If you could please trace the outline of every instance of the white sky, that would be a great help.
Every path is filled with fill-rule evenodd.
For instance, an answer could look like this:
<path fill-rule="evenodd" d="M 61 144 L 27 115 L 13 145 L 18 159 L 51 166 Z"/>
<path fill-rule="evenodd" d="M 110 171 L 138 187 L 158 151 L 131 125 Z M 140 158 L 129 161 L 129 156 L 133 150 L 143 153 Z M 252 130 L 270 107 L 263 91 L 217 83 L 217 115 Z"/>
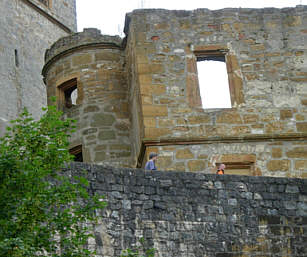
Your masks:
<path fill-rule="evenodd" d="M 278 8 L 289 7 L 294 7 L 297 5 L 307 5 L 307 0 L 187 0 L 189 1 L 181 0 L 113 0 L 109 1 L 105 0 L 77 0 L 77 13 L 78 31 L 83 31 L 83 28 L 87 28 L 91 27 L 100 29 L 102 34 L 117 35 L 124 36 L 123 31 L 125 18 L 125 14 L 139 8 L 161 8 L 166 9 L 189 10 L 200 8 L 207 8 L 212 10 L 230 7 L 255 8 L 274 7 Z M 228 87 L 227 75 L 221 76 L 220 71 L 216 72 L 215 67 L 211 64 L 223 65 L 223 63 L 217 62 L 211 62 L 208 69 L 208 62 L 200 62 L 198 66 L 199 79 L 201 84 L 205 76 L 207 80 L 210 73 L 215 78 L 203 83 L 210 86 L 207 88 L 200 86 L 201 95 L 203 100 L 204 108 L 230 108 L 230 100 L 229 91 L 224 89 L 223 86 L 227 89 Z M 221 79 L 221 81 L 217 81 L 217 77 Z M 228 92 L 225 94 L 221 94 L 221 92 Z M 223 69 L 226 71 L 225 66 Z"/>

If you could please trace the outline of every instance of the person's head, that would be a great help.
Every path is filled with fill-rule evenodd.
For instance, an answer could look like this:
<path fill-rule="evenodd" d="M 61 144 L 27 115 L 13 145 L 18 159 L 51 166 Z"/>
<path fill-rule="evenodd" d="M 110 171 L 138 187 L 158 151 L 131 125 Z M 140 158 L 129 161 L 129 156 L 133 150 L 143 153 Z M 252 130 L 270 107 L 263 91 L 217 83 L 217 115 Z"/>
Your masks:
<path fill-rule="evenodd" d="M 222 164 L 219 165 L 218 169 L 220 170 L 224 170 L 226 167 L 226 165 L 222 163 Z"/>
<path fill-rule="evenodd" d="M 158 155 L 156 154 L 158 153 L 152 152 L 149 154 L 149 160 L 151 160 L 155 161 L 156 160 Z"/>

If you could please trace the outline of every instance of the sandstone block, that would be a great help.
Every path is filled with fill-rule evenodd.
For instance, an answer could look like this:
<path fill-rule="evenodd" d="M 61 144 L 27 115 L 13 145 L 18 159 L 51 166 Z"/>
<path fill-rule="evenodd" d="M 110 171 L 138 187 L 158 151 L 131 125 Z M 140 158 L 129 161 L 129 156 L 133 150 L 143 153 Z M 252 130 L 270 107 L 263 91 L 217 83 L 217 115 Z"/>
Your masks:
<path fill-rule="evenodd" d="M 107 148 L 107 146 L 105 145 L 97 145 L 94 149 L 94 150 L 99 152 L 100 151 L 106 150 Z"/>
<path fill-rule="evenodd" d="M 262 44 L 255 44 L 250 46 L 252 50 L 258 51 L 265 50 L 265 46 Z"/>
<path fill-rule="evenodd" d="M 286 152 L 286 156 L 290 158 L 303 158 L 307 159 L 307 147 L 296 147 L 294 148 L 290 151 Z"/>
<path fill-rule="evenodd" d="M 159 127 L 171 127 L 175 125 L 173 120 L 171 120 L 167 118 L 163 119 L 159 119 Z"/>
<path fill-rule="evenodd" d="M 191 160 L 187 163 L 189 171 L 204 171 L 206 167 L 206 161 L 200 160 Z"/>
<path fill-rule="evenodd" d="M 307 132 L 307 122 L 299 122 L 301 123 L 297 123 L 296 126 L 298 132 Z"/>
<path fill-rule="evenodd" d="M 130 127 L 130 125 L 129 121 L 121 120 L 123 121 L 117 121 L 114 126 L 117 130 L 122 131 L 129 131 Z"/>
<path fill-rule="evenodd" d="M 185 163 L 183 162 L 177 162 L 172 165 L 172 169 L 176 171 L 185 171 Z"/>
<path fill-rule="evenodd" d="M 209 115 L 205 114 L 202 114 L 198 116 L 192 116 L 188 117 L 188 123 L 191 124 L 196 124 L 209 123 L 211 121 L 211 117 Z"/>
<path fill-rule="evenodd" d="M 259 118 L 259 115 L 255 114 L 245 114 L 247 115 L 243 115 L 243 119 L 244 123 L 248 124 L 250 123 L 254 123 L 258 122 Z"/>
<path fill-rule="evenodd" d="M 232 135 L 236 135 L 249 134 L 251 131 L 249 127 L 247 126 L 235 126 L 231 128 L 231 133 Z"/>
<path fill-rule="evenodd" d="M 130 151 L 131 147 L 130 145 L 118 144 L 113 144 L 115 145 L 110 145 L 110 150 L 119 150 L 126 151 Z"/>
<path fill-rule="evenodd" d="M 176 154 L 176 158 L 179 159 L 189 159 L 194 158 L 194 156 L 190 149 L 186 148 L 187 149 L 181 149 L 177 150 Z"/>
<path fill-rule="evenodd" d="M 90 128 L 83 130 L 82 135 L 87 135 L 92 134 L 97 132 L 99 130 L 96 128 Z"/>
<path fill-rule="evenodd" d="M 154 28 L 158 30 L 161 30 L 159 29 L 164 30 L 165 30 L 169 28 L 169 23 L 164 22 L 160 23 L 154 24 Z"/>
<path fill-rule="evenodd" d="M 144 126 L 147 127 L 156 127 L 156 119 L 152 117 L 147 117 L 145 118 L 144 119 Z"/>
<path fill-rule="evenodd" d="M 296 121 L 304 121 L 305 119 L 304 115 L 300 114 L 296 114 L 295 117 Z"/>
<path fill-rule="evenodd" d="M 157 166 L 159 170 L 163 170 L 163 168 L 167 168 L 171 166 L 173 161 L 172 158 L 173 157 L 167 156 L 159 156 L 158 160 L 157 158 L 156 166 Z"/>
<path fill-rule="evenodd" d="M 95 153 L 95 157 L 94 161 L 99 162 L 100 161 L 104 161 L 106 158 L 106 152 L 97 152 Z"/>
<path fill-rule="evenodd" d="M 220 161 L 218 162 L 225 163 L 231 163 L 235 162 L 236 163 L 254 163 L 256 160 L 256 155 L 254 154 L 225 154 L 215 158 Z"/>
<path fill-rule="evenodd" d="M 120 54 L 116 52 L 105 52 L 105 51 L 101 53 L 96 53 L 95 56 L 95 61 L 113 61 L 118 62 L 120 59 Z"/>
<path fill-rule="evenodd" d="M 293 117 L 292 111 L 290 110 L 280 110 L 280 119 L 283 120 L 288 119 Z"/>
<path fill-rule="evenodd" d="M 280 148 L 272 148 L 272 157 L 275 158 L 281 158 L 282 156 L 282 149 Z"/>
<path fill-rule="evenodd" d="M 138 73 L 141 74 L 155 74 L 162 73 L 164 72 L 164 68 L 162 64 L 144 64 L 140 63 L 142 64 L 138 64 Z"/>
<path fill-rule="evenodd" d="M 228 49 L 226 45 L 206 45 L 208 46 L 204 45 L 200 45 L 198 46 L 194 46 L 194 51 L 212 51 L 224 49 Z"/>
<path fill-rule="evenodd" d="M 221 113 L 217 118 L 217 123 L 221 123 L 236 124 L 242 124 L 242 121 L 241 117 L 238 113 L 234 112 L 229 112 L 228 111 Z"/>
<path fill-rule="evenodd" d="M 84 55 L 73 56 L 72 60 L 72 64 L 73 66 L 77 66 L 86 64 L 90 64 L 92 61 L 92 55 L 90 54 L 82 54 Z"/>
<path fill-rule="evenodd" d="M 164 85 L 155 85 L 149 84 L 151 85 L 145 84 L 141 84 L 140 87 L 140 91 L 142 95 L 161 95 L 165 94 L 166 90 L 166 86 Z"/>
<path fill-rule="evenodd" d="M 97 113 L 93 115 L 91 125 L 93 127 L 98 127 L 111 126 L 115 121 L 115 119 L 113 115 L 100 113 Z"/>
<path fill-rule="evenodd" d="M 299 26 L 302 24 L 302 20 L 301 16 L 288 16 L 284 19 L 283 20 L 283 24 L 290 27 Z"/>
<path fill-rule="evenodd" d="M 289 171 L 290 165 L 290 160 L 272 160 L 267 163 L 267 169 L 270 171 Z"/>
<path fill-rule="evenodd" d="M 148 138 L 159 138 L 163 136 L 171 134 L 173 132 L 170 129 L 166 128 L 145 128 L 145 137 Z"/>
<path fill-rule="evenodd" d="M 306 170 L 307 172 L 307 160 L 297 160 L 299 161 L 295 161 L 295 170 Z"/>
<path fill-rule="evenodd" d="M 141 98 L 142 104 L 145 105 L 147 104 L 150 105 L 153 103 L 153 99 L 152 95 L 142 95 Z M 159 102 L 162 104 L 164 103 Z"/>
<path fill-rule="evenodd" d="M 98 112 L 99 111 L 99 107 L 94 105 L 90 105 L 90 106 L 85 107 L 83 112 L 86 113 L 94 112 Z"/>
<path fill-rule="evenodd" d="M 144 105 L 143 108 L 143 115 L 146 117 L 153 117 L 166 116 L 168 115 L 168 111 L 167 106 L 158 105 L 160 106 L 154 105 Z"/>
<path fill-rule="evenodd" d="M 142 84 L 151 84 L 152 82 L 152 75 L 150 74 L 139 74 L 139 83 Z"/>
<path fill-rule="evenodd" d="M 116 138 L 116 136 L 114 132 L 115 131 L 108 130 L 107 131 L 103 131 L 99 132 L 98 137 L 99 140 L 112 140 Z"/>

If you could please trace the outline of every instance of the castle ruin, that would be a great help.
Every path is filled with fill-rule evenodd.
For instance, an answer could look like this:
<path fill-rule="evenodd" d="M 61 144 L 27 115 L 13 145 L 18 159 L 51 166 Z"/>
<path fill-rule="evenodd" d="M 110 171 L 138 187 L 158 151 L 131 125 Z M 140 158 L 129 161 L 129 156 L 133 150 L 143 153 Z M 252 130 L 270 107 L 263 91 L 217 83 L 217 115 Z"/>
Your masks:
<path fill-rule="evenodd" d="M 111 165 L 119 167 L 144 167 L 149 152 L 157 152 L 159 156 L 157 166 L 162 170 L 169 170 L 214 173 L 219 163 L 226 163 L 228 174 L 296 177 L 307 178 L 306 114 L 307 88 L 306 67 L 306 5 L 293 8 L 237 9 L 226 9 L 214 11 L 199 9 L 192 11 L 172 11 L 159 9 L 136 10 L 126 15 L 125 38 L 103 35 L 96 29 L 89 29 L 58 40 L 46 53 L 46 61 L 43 71 L 48 97 L 57 95 L 57 105 L 68 116 L 78 120 L 78 129 L 72 140 L 72 152 L 83 156 L 85 162 Z M 212 109 L 202 109 L 198 78 L 197 63 L 204 60 L 222 61 L 226 62 L 232 108 Z M 75 103 L 71 104 L 73 91 L 77 92 Z"/>

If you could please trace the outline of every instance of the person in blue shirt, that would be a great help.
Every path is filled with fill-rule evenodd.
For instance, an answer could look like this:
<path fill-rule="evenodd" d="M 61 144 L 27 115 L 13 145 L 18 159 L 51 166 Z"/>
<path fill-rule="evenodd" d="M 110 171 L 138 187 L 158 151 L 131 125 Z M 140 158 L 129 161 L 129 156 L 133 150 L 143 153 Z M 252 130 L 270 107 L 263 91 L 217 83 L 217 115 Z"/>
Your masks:
<path fill-rule="evenodd" d="M 145 166 L 145 170 L 157 170 L 155 163 L 157 159 L 158 156 L 157 153 L 152 152 L 152 153 L 149 154 L 149 159 L 146 164 Z"/>

